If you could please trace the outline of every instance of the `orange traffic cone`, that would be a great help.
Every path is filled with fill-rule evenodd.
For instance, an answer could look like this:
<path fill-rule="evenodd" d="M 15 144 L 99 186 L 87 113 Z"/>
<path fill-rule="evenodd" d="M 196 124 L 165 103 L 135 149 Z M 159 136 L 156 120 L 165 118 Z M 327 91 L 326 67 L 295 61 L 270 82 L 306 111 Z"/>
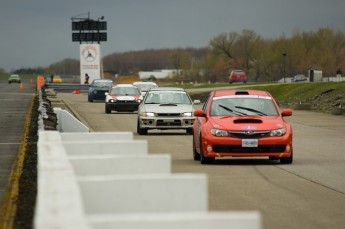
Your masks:
<path fill-rule="evenodd" d="M 19 86 L 20 91 L 23 91 L 24 87 L 23 89 L 23 85 L 24 84 L 20 83 L 20 88 Z"/>
<path fill-rule="evenodd" d="M 75 90 L 71 93 L 73 94 L 77 94 L 77 90 Z"/>

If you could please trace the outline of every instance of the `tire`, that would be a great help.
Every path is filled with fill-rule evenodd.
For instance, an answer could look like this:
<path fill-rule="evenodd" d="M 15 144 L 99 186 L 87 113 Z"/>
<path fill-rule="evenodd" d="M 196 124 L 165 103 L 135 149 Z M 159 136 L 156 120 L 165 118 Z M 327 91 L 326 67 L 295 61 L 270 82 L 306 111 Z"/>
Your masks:
<path fill-rule="evenodd" d="M 201 164 L 210 164 L 214 161 L 214 157 L 204 157 L 202 143 L 202 138 L 200 135 L 200 160 Z"/>
<path fill-rule="evenodd" d="M 105 113 L 110 114 L 111 112 L 111 110 L 107 104 L 105 104 Z"/>
<path fill-rule="evenodd" d="M 187 130 L 186 128 L 186 133 L 189 135 L 193 135 L 194 131 L 193 132 L 193 128 L 188 128 Z"/>
<path fill-rule="evenodd" d="M 194 134 L 193 137 L 193 158 L 195 161 L 199 161 L 200 159 L 200 154 L 197 152 L 194 139 Z"/>
<path fill-rule="evenodd" d="M 138 117 L 137 124 L 137 133 L 140 135 L 147 135 L 148 131 L 147 129 L 140 128 L 140 121 Z"/>
<path fill-rule="evenodd" d="M 283 164 L 292 164 L 293 160 L 293 152 L 292 152 L 290 157 L 285 157 L 280 159 L 280 163 Z"/>
<path fill-rule="evenodd" d="M 93 102 L 93 100 L 91 96 L 88 96 L 88 102 Z"/>

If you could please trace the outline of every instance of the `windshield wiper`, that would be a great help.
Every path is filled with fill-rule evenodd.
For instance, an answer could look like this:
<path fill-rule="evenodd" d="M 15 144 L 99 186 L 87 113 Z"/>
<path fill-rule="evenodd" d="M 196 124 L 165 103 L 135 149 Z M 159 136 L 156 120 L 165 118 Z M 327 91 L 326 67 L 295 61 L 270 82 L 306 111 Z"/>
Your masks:
<path fill-rule="evenodd" d="M 248 115 L 245 113 L 241 112 L 234 110 L 233 110 L 228 107 L 221 105 L 217 105 L 220 107 L 232 113 L 242 115 Z"/>
<path fill-rule="evenodd" d="M 168 103 L 164 104 L 160 104 L 160 106 L 177 106 L 177 104 L 175 103 Z"/>
<path fill-rule="evenodd" d="M 237 108 L 253 112 L 263 116 L 267 116 L 267 114 L 257 110 L 251 108 L 239 106 L 235 106 L 235 108 Z"/>

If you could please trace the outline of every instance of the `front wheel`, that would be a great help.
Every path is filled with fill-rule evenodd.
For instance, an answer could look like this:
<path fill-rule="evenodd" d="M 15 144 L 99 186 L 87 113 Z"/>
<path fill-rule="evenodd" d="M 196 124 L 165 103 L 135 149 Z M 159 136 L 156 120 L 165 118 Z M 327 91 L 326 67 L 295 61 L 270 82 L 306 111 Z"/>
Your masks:
<path fill-rule="evenodd" d="M 193 128 L 188 128 L 187 130 L 186 128 L 186 133 L 190 135 L 193 135 Z"/>
<path fill-rule="evenodd" d="M 108 104 L 105 104 L 105 113 L 110 114 L 111 112 L 111 110 Z"/>
<path fill-rule="evenodd" d="M 280 159 L 280 163 L 283 164 L 292 164 L 293 160 L 293 153 L 292 151 L 290 157 L 284 157 Z"/>
<path fill-rule="evenodd" d="M 141 128 L 140 125 L 140 120 L 138 117 L 137 126 L 137 133 L 140 135 L 147 135 L 148 130 L 146 129 Z"/>
<path fill-rule="evenodd" d="M 197 152 L 194 139 L 194 134 L 193 137 L 193 158 L 195 161 L 199 161 L 200 159 L 200 154 Z"/>
<path fill-rule="evenodd" d="M 214 157 L 205 157 L 203 151 L 202 141 L 202 137 L 200 135 L 200 160 L 201 164 L 210 164 L 214 161 Z"/>

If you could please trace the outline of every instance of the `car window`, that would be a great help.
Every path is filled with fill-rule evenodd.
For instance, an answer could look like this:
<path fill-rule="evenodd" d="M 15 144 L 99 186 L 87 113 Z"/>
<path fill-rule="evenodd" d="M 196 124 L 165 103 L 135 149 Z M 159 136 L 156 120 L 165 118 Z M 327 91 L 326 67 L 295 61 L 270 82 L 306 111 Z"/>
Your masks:
<path fill-rule="evenodd" d="M 208 104 L 209 103 L 210 95 L 209 95 L 206 100 L 204 104 L 202 109 L 204 112 L 205 113 L 206 113 Z"/>
<path fill-rule="evenodd" d="M 255 115 L 274 116 L 278 116 L 279 114 L 277 110 L 275 105 L 270 97 L 247 96 L 247 97 L 228 96 L 221 98 L 217 97 L 213 99 L 211 107 L 211 116 L 227 116 L 250 115 Z"/>
<path fill-rule="evenodd" d="M 112 82 L 110 81 L 95 81 L 93 84 L 94 87 L 110 87 L 112 86 Z"/>
<path fill-rule="evenodd" d="M 141 94 L 138 88 L 134 87 L 116 87 L 112 89 L 110 94 L 113 95 L 139 95 Z"/>
<path fill-rule="evenodd" d="M 188 105 L 192 104 L 192 103 L 189 96 L 188 96 L 186 92 L 176 91 L 151 91 L 145 96 L 145 100 L 144 103 L 147 104 L 188 104 Z"/>
<path fill-rule="evenodd" d="M 149 91 L 150 89 L 158 87 L 157 85 L 153 84 L 133 84 L 136 86 L 141 90 L 139 91 Z"/>

